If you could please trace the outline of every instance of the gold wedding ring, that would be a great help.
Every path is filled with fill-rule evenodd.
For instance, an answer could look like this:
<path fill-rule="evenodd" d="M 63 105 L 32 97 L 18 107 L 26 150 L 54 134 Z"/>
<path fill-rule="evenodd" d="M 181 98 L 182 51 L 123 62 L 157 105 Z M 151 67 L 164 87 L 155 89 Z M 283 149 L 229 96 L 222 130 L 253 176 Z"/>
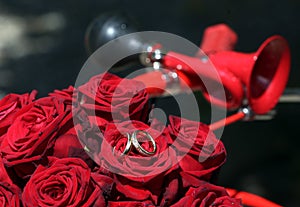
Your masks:
<path fill-rule="evenodd" d="M 132 145 L 132 141 L 131 137 L 129 133 L 127 133 L 127 142 L 124 150 L 121 154 L 121 156 L 126 155 L 130 152 Z M 115 146 L 113 149 L 113 153 L 115 150 Z"/>
<path fill-rule="evenodd" d="M 140 130 L 135 130 L 137 131 L 134 131 L 131 137 L 132 144 L 133 144 L 137 151 L 144 155 L 149 156 L 154 155 L 157 149 L 155 141 L 151 135 L 148 132 Z M 153 147 L 153 151 L 148 151 L 143 148 L 140 144 L 137 137 L 138 134 L 140 134 L 144 135 L 144 138 L 146 138 L 151 142 Z"/>
<path fill-rule="evenodd" d="M 135 130 L 131 136 L 128 132 L 127 135 L 127 142 L 124 150 L 121 154 L 121 156 L 126 155 L 131 151 L 132 145 L 135 147 L 138 152 L 146 156 L 150 156 L 156 153 L 157 147 L 155 141 L 151 135 L 147 132 L 142 130 Z M 140 134 L 145 135 L 141 138 L 145 138 L 152 143 L 153 149 L 152 151 L 148 151 L 141 146 L 138 140 L 138 139 L 137 135 Z M 113 149 L 113 155 L 115 152 L 115 146 Z"/>
<path fill-rule="evenodd" d="M 132 144 L 132 140 L 130 135 L 131 134 L 127 133 L 127 141 L 126 146 L 123 153 L 121 154 L 124 155 L 125 155 L 129 153 L 131 149 Z"/>

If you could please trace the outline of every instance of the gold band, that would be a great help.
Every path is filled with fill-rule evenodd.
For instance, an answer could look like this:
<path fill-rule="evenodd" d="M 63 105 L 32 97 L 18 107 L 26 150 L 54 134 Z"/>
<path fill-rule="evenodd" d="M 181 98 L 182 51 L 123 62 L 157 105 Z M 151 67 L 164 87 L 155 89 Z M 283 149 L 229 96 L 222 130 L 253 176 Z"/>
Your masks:
<path fill-rule="evenodd" d="M 126 155 L 130 152 L 132 144 L 132 139 L 129 133 L 127 133 L 127 142 L 124 150 L 121 154 L 121 156 Z M 115 146 L 113 149 L 113 153 L 115 150 Z"/>
<path fill-rule="evenodd" d="M 84 149 L 86 152 L 90 152 L 90 150 L 87 146 L 86 144 L 84 147 Z"/>
<path fill-rule="evenodd" d="M 153 138 L 148 132 L 140 130 L 135 130 L 137 131 L 134 131 L 131 137 L 131 139 L 132 143 L 137 150 L 142 154 L 147 156 L 151 156 L 151 155 L 155 154 L 155 153 L 157 149 L 155 141 Z M 153 147 L 153 151 L 148 151 L 143 148 L 140 144 L 137 138 L 138 133 L 139 134 L 141 134 L 145 135 L 146 138 L 151 142 Z"/>

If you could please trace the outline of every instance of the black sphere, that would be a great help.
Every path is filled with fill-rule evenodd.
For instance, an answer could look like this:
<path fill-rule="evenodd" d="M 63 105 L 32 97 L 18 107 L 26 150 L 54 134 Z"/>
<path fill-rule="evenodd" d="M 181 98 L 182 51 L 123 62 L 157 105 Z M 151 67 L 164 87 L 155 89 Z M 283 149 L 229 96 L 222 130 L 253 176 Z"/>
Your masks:
<path fill-rule="evenodd" d="M 88 27 L 86 31 L 85 38 L 85 46 L 89 54 L 91 54 L 104 44 L 117 38 L 124 35 L 136 32 L 138 32 L 138 27 L 136 22 L 128 15 L 124 13 L 120 12 L 111 12 L 109 13 L 105 13 L 94 19 Z M 136 48 L 130 48 L 130 45 L 123 45 L 123 47 L 129 47 L 125 49 L 131 50 Z"/>

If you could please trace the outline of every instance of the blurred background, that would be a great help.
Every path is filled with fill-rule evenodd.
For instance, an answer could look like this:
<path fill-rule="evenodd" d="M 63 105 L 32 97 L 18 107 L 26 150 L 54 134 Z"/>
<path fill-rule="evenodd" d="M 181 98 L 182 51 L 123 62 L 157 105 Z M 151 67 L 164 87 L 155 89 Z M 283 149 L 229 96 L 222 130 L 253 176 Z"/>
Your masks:
<path fill-rule="evenodd" d="M 164 1 L 154 0 L 145 2 L 134 0 L 87 1 L 81 0 L 55 0 L 42 2 L 37 0 L 0 0 L 0 97 L 8 93 L 24 93 L 34 89 L 39 90 L 39 96 L 44 96 L 55 89 L 62 89 L 74 84 L 78 73 L 88 57 L 84 44 L 84 37 L 86 29 L 93 19 L 105 12 L 112 11 L 124 11 L 138 21 L 140 30 L 162 31 L 172 33 L 185 38 L 199 46 L 205 27 L 220 23 L 226 23 L 238 34 L 239 38 L 236 48 L 237 51 L 248 52 L 254 52 L 266 38 L 274 34 L 279 34 L 285 37 L 290 45 L 292 57 L 291 73 L 287 88 L 300 88 L 300 42 L 299 37 L 300 31 L 299 18 L 300 1 L 288 0 L 279 3 L 269 0 L 261 1 L 257 0 L 247 1 L 225 0 L 221 1 L 213 0 L 208 1 L 198 0 L 168 0 Z M 228 154 L 227 162 L 221 171 L 217 183 L 224 186 L 252 192 L 265 197 L 285 206 L 300 206 L 300 149 L 299 128 L 300 103 L 281 103 L 276 106 L 277 114 L 273 120 L 267 121 L 239 122 L 225 128 L 222 139 L 226 146 Z M 169 103 L 167 99 L 160 102 L 162 108 Z M 200 105 L 204 108 L 208 105 L 204 103 Z"/>

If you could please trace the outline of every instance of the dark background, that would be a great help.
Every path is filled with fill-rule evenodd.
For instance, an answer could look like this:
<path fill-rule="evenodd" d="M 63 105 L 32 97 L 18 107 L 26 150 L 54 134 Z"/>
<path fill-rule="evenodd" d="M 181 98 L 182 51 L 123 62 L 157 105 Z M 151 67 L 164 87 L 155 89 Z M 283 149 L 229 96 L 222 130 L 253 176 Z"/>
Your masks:
<path fill-rule="evenodd" d="M 226 23 L 239 35 L 239 40 L 236 46 L 236 50 L 246 52 L 255 51 L 266 38 L 274 34 L 280 34 L 288 40 L 292 54 L 292 61 L 291 72 L 288 87 L 293 88 L 299 87 L 300 76 L 299 67 L 300 42 L 299 38 L 300 26 L 298 21 L 300 16 L 300 1 L 294 0 L 279 1 L 263 0 L 242 1 L 232 0 L 185 0 L 162 1 L 112 0 L 108 1 L 62 0 L 45 1 L 35 0 L 0 0 L 0 90 L 2 94 L 13 92 L 22 94 L 36 88 L 41 96 L 45 96 L 49 92 L 57 88 L 65 88 L 69 85 L 73 85 L 77 75 L 88 56 L 84 47 L 84 36 L 86 28 L 93 19 L 104 12 L 118 10 L 125 11 L 138 21 L 142 30 L 151 30 L 168 32 L 180 35 L 199 46 L 203 30 L 208 26 L 219 23 Z M 285 206 L 300 206 L 300 171 L 299 134 L 300 130 L 298 118 L 300 114 L 299 103 L 281 103 L 276 106 L 277 114 L 274 120 L 269 121 L 239 122 L 225 128 L 222 138 L 227 148 L 228 154 L 228 159 L 219 176 L 218 184 L 251 192 L 261 195 Z M 200 106 L 206 107 L 204 103 Z"/>

